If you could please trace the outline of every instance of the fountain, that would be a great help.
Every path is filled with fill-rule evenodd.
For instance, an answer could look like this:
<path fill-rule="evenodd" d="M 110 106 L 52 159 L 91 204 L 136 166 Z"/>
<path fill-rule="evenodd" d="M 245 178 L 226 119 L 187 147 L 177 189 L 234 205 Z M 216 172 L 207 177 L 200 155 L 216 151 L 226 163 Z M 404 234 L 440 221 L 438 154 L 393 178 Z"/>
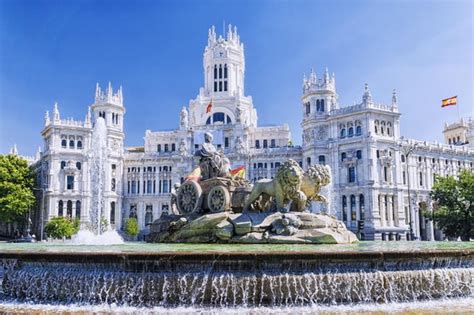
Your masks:
<path fill-rule="evenodd" d="M 107 130 L 104 118 L 97 117 L 92 134 L 91 144 L 90 159 L 91 166 L 89 175 L 91 179 L 91 205 L 89 211 L 89 222 L 82 224 L 79 232 L 71 237 L 72 244 L 83 245 L 103 245 L 122 244 L 123 240 L 115 230 L 110 230 L 109 227 L 103 224 L 104 194 L 105 165 L 107 158 Z"/>
<path fill-rule="evenodd" d="M 318 312 L 322 310 L 332 313 L 344 312 L 351 308 L 376 312 L 378 306 L 396 308 L 417 305 L 424 303 L 428 314 L 435 309 L 436 301 L 446 301 L 441 311 L 464 305 L 461 311 L 474 311 L 474 245 L 469 242 L 358 242 L 353 234 L 339 221 L 329 215 L 304 212 L 310 200 L 325 202 L 332 197 L 330 187 L 322 197 L 321 187 L 330 183 L 327 167 L 313 167 L 304 173 L 297 163 L 290 160 L 283 165 L 280 176 L 298 186 L 283 187 L 282 182 L 266 180 L 252 186 L 245 180 L 229 176 L 225 156 L 215 151 L 209 141 L 199 153 L 203 177 L 201 182 L 185 181 L 173 198 L 179 212 L 164 216 L 153 223 L 150 240 L 157 243 L 133 243 L 106 246 L 82 246 L 41 244 L 0 244 L 0 282 L 0 311 L 13 312 L 26 309 L 26 313 L 40 313 L 53 307 L 52 313 L 65 306 L 84 307 L 79 313 L 103 311 L 185 313 L 201 312 L 220 313 L 230 312 L 271 313 Z M 92 158 L 93 162 L 93 194 L 91 212 L 92 231 L 81 231 L 75 239 L 76 244 L 96 244 L 116 231 L 104 231 L 101 225 L 105 146 L 105 128 L 103 119 L 99 119 L 94 130 Z"/>

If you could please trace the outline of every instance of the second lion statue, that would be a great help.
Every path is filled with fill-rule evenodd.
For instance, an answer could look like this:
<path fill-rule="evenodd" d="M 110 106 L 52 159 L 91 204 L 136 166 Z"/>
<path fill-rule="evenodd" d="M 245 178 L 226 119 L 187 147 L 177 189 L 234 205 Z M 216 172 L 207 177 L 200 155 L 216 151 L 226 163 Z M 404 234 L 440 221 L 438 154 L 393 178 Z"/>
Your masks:
<path fill-rule="evenodd" d="M 309 168 L 307 172 L 304 172 L 297 162 L 291 159 L 281 165 L 278 170 L 274 179 L 264 179 L 260 180 L 255 183 L 251 193 L 246 202 L 244 209 L 262 211 L 268 211 L 276 207 L 276 211 L 288 212 L 290 208 L 285 207 L 291 202 L 291 211 L 304 211 L 311 201 L 317 201 L 326 202 L 326 197 L 319 195 L 321 187 L 330 183 L 330 170 L 327 166 L 316 165 Z"/>

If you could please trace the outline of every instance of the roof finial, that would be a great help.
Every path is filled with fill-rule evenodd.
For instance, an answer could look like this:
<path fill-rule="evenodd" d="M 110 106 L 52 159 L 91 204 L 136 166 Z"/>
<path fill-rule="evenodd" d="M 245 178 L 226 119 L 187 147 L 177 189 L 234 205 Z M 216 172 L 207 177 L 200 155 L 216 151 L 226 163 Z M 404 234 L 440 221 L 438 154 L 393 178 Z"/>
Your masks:
<path fill-rule="evenodd" d="M 367 83 L 365 83 L 365 90 L 363 96 L 363 103 L 366 104 L 371 104 L 372 102 L 372 96 Z"/>
<path fill-rule="evenodd" d="M 57 100 L 54 104 L 53 115 L 53 120 L 55 121 L 59 121 L 60 119 L 60 115 L 58 107 L 58 103 Z"/>
<path fill-rule="evenodd" d="M 45 126 L 49 125 L 50 124 L 50 120 L 49 111 L 46 111 L 45 113 L 44 120 Z"/>
<path fill-rule="evenodd" d="M 10 150 L 10 154 L 14 155 L 18 155 L 18 152 L 16 144 L 14 144 L 12 148 Z"/>
<path fill-rule="evenodd" d="M 398 102 L 397 96 L 396 89 L 393 89 L 392 96 L 392 106 L 396 106 Z"/>

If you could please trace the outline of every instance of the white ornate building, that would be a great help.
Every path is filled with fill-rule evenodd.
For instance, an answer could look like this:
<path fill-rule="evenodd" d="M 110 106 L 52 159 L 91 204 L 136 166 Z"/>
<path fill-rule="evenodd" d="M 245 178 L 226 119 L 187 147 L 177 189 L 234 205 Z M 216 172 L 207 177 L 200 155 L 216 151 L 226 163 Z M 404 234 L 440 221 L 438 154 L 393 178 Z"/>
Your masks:
<path fill-rule="evenodd" d="M 46 220 L 58 215 L 78 217 L 87 222 L 91 196 L 90 168 L 89 164 L 93 123 L 98 116 L 106 119 L 108 151 L 105 185 L 105 216 L 111 224 L 120 229 L 126 217 L 136 217 L 143 233 L 147 233 L 149 225 L 165 211 L 169 211 L 172 186 L 182 181 L 198 164 L 193 155 L 202 142 L 204 132 L 212 131 L 215 145 L 226 153 L 234 167 L 246 165 L 248 179 L 254 181 L 263 178 L 271 178 L 280 164 L 290 158 L 296 160 L 305 168 L 314 163 L 329 164 L 332 169 L 331 211 L 365 239 L 404 239 L 412 231 L 415 236 L 425 239 L 434 239 L 433 227 L 421 214 L 420 208 L 432 206 L 428 194 L 433 182 L 434 175 L 454 175 L 462 169 L 474 169 L 474 150 L 465 142 L 473 143 L 474 122 L 462 122 L 462 130 L 455 129 L 459 145 L 430 143 L 405 139 L 400 136 L 400 116 L 395 90 L 390 105 L 375 104 L 367 84 L 360 104 L 344 107 L 339 105 L 335 77 L 326 71 L 320 79 L 313 71 L 303 82 L 302 109 L 303 146 L 293 146 L 288 125 L 266 127 L 258 125 L 258 116 L 251 97 L 245 94 L 245 65 L 244 48 L 236 29 L 229 26 L 226 37 L 217 36 L 213 26 L 209 31 L 203 59 L 204 73 L 204 85 L 194 100 L 181 110 L 178 129 L 171 131 L 146 131 L 143 146 L 123 148 L 124 107 L 121 87 L 115 94 L 110 84 L 104 93 L 97 84 L 95 99 L 84 121 L 61 118 L 56 104 L 51 118 L 47 112 L 43 131 L 44 149 L 33 164 L 40 180 L 39 190 L 44 191 L 44 199 L 40 203 L 44 219 L 37 218 L 36 227 L 38 232 Z M 445 132 L 447 142 L 454 137 L 448 125 Z"/>

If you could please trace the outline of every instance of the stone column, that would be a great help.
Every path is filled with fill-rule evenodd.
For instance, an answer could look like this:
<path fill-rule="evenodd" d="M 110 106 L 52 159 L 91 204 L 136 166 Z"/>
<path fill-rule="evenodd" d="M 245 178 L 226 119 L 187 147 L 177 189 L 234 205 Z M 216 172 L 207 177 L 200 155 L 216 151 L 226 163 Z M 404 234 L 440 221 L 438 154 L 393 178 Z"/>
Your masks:
<path fill-rule="evenodd" d="M 386 196 L 387 200 L 387 213 L 388 219 L 387 217 L 388 225 L 388 226 L 392 226 L 394 225 L 393 218 L 393 203 L 392 195 L 388 195 Z"/>
<path fill-rule="evenodd" d="M 379 210 L 381 218 L 380 217 L 381 222 L 381 226 L 386 226 L 386 220 L 385 203 L 385 195 L 381 194 L 379 194 Z"/>

